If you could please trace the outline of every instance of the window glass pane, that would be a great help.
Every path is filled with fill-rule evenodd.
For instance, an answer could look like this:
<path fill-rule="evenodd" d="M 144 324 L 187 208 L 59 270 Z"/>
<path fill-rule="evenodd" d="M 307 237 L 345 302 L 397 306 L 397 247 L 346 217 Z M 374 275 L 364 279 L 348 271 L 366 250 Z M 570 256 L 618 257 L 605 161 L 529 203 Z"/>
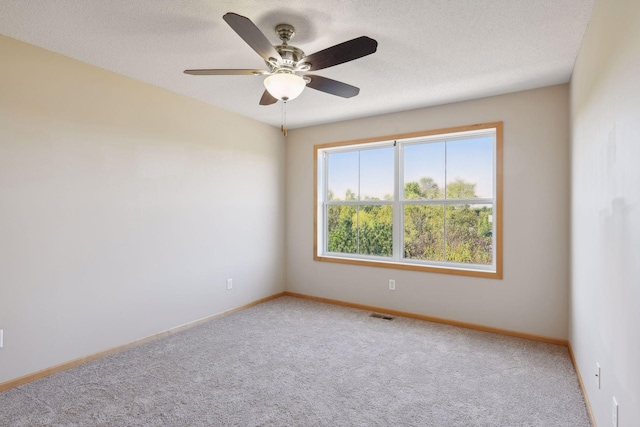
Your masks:
<path fill-rule="evenodd" d="M 342 153 L 332 153 L 328 155 L 327 163 L 328 183 L 328 200 L 357 200 L 358 190 L 359 158 L 357 151 Z"/>
<path fill-rule="evenodd" d="M 394 151 L 393 147 L 380 148 L 364 150 L 360 151 L 360 196 L 361 200 L 393 200 L 394 188 Z"/>
<path fill-rule="evenodd" d="M 493 137 L 483 136 L 474 138 L 447 142 L 446 151 L 447 175 L 447 199 L 472 198 L 493 198 Z"/>
<path fill-rule="evenodd" d="M 427 143 L 406 145 L 403 149 L 403 167 L 404 199 L 439 199 L 444 197 L 445 173 L 445 142 L 437 142 L 435 143 Z"/>
<path fill-rule="evenodd" d="M 392 223 L 393 205 L 361 205 L 358 211 L 358 253 L 363 255 L 392 256 L 393 250 L 393 230 Z"/>
<path fill-rule="evenodd" d="M 472 204 L 470 205 L 447 205 L 446 210 L 446 259 L 453 262 L 492 265 L 492 241 L 493 209 L 491 204 Z"/>
<path fill-rule="evenodd" d="M 348 253 L 357 253 L 357 206 L 343 206 L 331 205 L 327 207 L 327 231 L 328 235 L 327 242 L 327 248 L 328 252 Z"/>
<path fill-rule="evenodd" d="M 440 261 L 444 260 L 444 205 L 404 205 L 404 258 L 410 259 Z"/>

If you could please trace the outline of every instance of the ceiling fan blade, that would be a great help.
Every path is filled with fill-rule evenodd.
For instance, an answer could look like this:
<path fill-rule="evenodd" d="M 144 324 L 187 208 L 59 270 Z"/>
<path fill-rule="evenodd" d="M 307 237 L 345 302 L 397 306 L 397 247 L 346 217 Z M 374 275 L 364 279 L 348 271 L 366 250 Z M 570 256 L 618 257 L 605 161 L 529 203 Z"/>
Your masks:
<path fill-rule="evenodd" d="M 245 17 L 234 13 L 227 13 L 222 17 L 232 29 L 253 49 L 267 62 L 272 58 L 278 61 L 282 59 L 280 55 L 266 37 L 257 27 L 252 21 Z"/>
<path fill-rule="evenodd" d="M 267 105 L 271 105 L 277 102 L 279 100 L 274 97 L 266 90 L 265 90 L 262 96 L 259 104 L 262 105 L 266 106 Z"/>
<path fill-rule="evenodd" d="M 310 63 L 310 71 L 318 70 L 330 67 L 360 58 L 373 53 L 377 50 L 378 41 L 362 35 L 361 37 L 350 40 L 312 54 L 302 59 L 300 63 Z"/>
<path fill-rule="evenodd" d="M 194 70 L 185 70 L 183 73 L 193 75 L 265 75 L 270 73 L 265 70 L 243 69 L 196 69 Z"/>
<path fill-rule="evenodd" d="M 359 94 L 360 89 L 345 83 L 316 75 L 306 75 L 303 77 L 311 79 L 307 85 L 308 87 L 327 93 L 345 98 L 350 98 Z"/>

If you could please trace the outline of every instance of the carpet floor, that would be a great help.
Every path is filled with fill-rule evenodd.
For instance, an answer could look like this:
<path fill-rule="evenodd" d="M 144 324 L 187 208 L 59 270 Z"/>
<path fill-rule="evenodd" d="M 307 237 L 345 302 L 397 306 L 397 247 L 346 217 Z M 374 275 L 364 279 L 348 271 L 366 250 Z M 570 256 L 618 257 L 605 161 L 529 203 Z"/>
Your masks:
<path fill-rule="evenodd" d="M 565 347 L 400 317 L 390 321 L 369 316 L 371 312 L 289 297 L 282 297 L 190 329 L 1 393 L 0 398 L 0 426 L 439 426 L 561 426 L 574 427 L 591 426 L 572 362 Z"/>

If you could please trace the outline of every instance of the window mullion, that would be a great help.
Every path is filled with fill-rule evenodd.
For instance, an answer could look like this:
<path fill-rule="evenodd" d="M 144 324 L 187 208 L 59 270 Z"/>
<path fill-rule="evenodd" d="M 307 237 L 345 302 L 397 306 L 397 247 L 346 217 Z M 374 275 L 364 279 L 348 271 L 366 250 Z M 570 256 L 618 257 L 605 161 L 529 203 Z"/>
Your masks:
<path fill-rule="evenodd" d="M 361 253 L 360 246 L 361 229 L 360 228 L 360 204 L 356 205 L 356 253 L 359 254 Z M 357 199 L 360 203 L 362 200 L 361 195 L 361 172 L 362 174 L 361 165 L 361 151 L 358 151 L 358 180 Z"/>
<path fill-rule="evenodd" d="M 402 210 L 402 206 L 400 202 L 403 198 L 403 194 L 402 190 L 403 180 L 402 176 L 403 168 L 402 145 L 394 141 L 394 191 L 393 220 L 392 224 L 393 230 L 392 240 L 393 244 L 392 255 L 393 259 L 398 261 L 402 259 L 403 245 L 403 228 L 404 226 Z"/>
<path fill-rule="evenodd" d="M 444 148 L 444 192 L 443 215 L 443 262 L 447 262 L 447 212 L 448 190 L 448 186 L 447 156 L 447 140 L 444 143 L 445 150 Z"/>

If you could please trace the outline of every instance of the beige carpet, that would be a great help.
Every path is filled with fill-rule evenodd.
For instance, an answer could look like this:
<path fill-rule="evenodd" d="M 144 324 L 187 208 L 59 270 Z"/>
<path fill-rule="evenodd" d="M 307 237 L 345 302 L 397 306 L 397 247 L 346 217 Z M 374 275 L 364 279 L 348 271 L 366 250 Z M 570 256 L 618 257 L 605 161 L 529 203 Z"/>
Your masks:
<path fill-rule="evenodd" d="M 585 406 L 567 349 L 563 347 L 398 317 L 391 321 L 369 317 L 369 312 L 287 297 L 283 297 L 191 329 L 0 394 L 0 426 L 452 426 L 590 426 Z"/>

